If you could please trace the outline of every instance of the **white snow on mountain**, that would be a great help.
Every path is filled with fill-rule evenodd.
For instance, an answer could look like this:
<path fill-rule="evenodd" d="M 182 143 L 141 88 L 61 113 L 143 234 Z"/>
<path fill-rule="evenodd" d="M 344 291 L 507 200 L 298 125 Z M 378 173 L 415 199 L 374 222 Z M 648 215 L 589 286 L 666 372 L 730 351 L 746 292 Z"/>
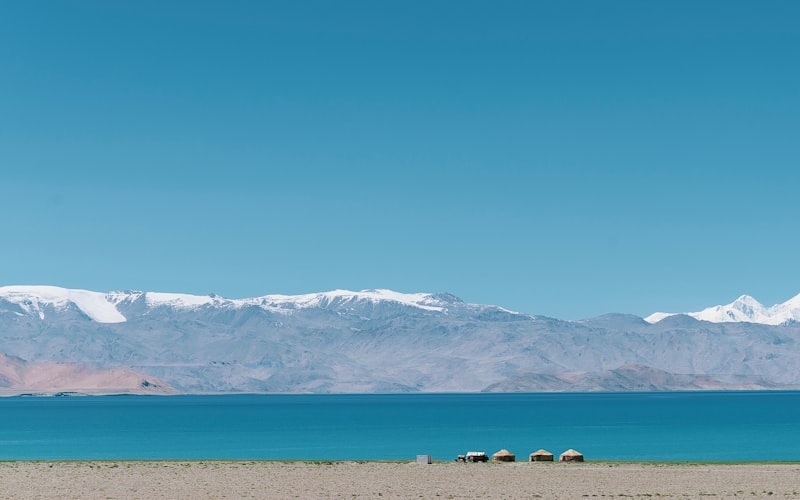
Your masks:
<path fill-rule="evenodd" d="M 432 294 L 422 293 L 402 293 L 384 289 L 375 289 L 356 292 L 345 290 L 337 290 L 326 292 L 296 295 L 287 295 L 275 294 L 243 299 L 228 299 L 213 295 L 200 296 L 184 294 L 147 292 L 143 294 L 149 307 L 168 306 L 181 309 L 189 309 L 206 306 L 230 307 L 237 308 L 256 305 L 268 310 L 295 310 L 324 307 L 335 304 L 341 304 L 358 301 L 365 301 L 373 303 L 391 302 L 430 311 L 441 312 L 446 310 Z"/>
<path fill-rule="evenodd" d="M 431 294 L 423 293 L 401 293 L 385 289 L 374 289 L 355 292 L 344 290 L 336 290 L 327 292 L 299 295 L 268 295 L 247 300 L 248 302 L 280 308 L 292 308 L 301 309 L 319 307 L 324 307 L 336 301 L 346 302 L 351 301 L 368 301 L 374 303 L 385 301 L 393 302 L 430 311 L 441 312 L 445 309 Z"/>
<path fill-rule="evenodd" d="M 215 304 L 214 297 L 208 295 L 204 296 L 200 296 L 174 293 L 147 292 L 144 294 L 146 303 L 151 307 L 166 306 L 182 309 L 188 309 Z"/>
<path fill-rule="evenodd" d="M 364 290 L 357 292 L 343 290 L 297 295 L 267 295 L 253 298 L 237 299 L 228 299 L 214 295 L 196 295 L 172 293 L 127 291 L 104 293 L 50 286 L 0 286 L 0 299 L 16 304 L 27 313 L 45 319 L 45 306 L 49 305 L 59 310 L 67 309 L 71 304 L 97 323 L 118 323 L 127 321 L 118 308 L 121 304 L 134 302 L 143 298 L 148 308 L 168 307 L 174 309 L 188 310 L 208 306 L 228 308 L 239 308 L 249 306 L 257 306 L 270 311 L 289 313 L 294 310 L 325 307 L 363 301 L 374 303 L 389 302 L 435 312 L 445 312 L 444 303 L 431 294 L 423 293 L 402 293 L 384 289 Z"/>
<path fill-rule="evenodd" d="M 37 315 L 41 319 L 45 318 L 45 306 L 51 306 L 58 310 L 68 309 L 71 303 L 90 318 L 99 323 L 124 323 L 126 319 L 107 298 L 104 293 L 75 289 L 68 289 L 51 286 L 5 286 L 0 288 L 0 298 L 15 304 L 28 313 Z"/>
<path fill-rule="evenodd" d="M 738 322 L 745 322 L 769 325 L 780 325 L 800 321 L 800 294 L 785 302 L 767 307 L 749 295 L 742 295 L 730 304 L 710 307 L 697 312 L 681 313 L 668 313 L 656 312 L 644 319 L 651 323 L 656 323 L 667 317 L 679 314 L 684 314 L 699 320 L 715 323 Z"/>

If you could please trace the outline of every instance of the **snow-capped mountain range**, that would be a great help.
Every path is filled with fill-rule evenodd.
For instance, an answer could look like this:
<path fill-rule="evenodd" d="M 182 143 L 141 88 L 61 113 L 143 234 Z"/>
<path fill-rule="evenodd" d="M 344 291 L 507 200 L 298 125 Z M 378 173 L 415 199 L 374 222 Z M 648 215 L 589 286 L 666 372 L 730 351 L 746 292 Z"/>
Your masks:
<path fill-rule="evenodd" d="M 786 302 L 767 307 L 749 295 L 742 295 L 730 304 L 710 307 L 698 312 L 680 313 L 699 320 L 716 323 L 735 322 L 745 322 L 769 325 L 776 325 L 787 324 L 800 321 L 800 293 Z M 656 312 L 644 319 L 651 323 L 655 323 L 667 317 L 676 315 L 676 313 L 666 313 Z"/>
<path fill-rule="evenodd" d="M 237 299 L 228 299 L 213 295 L 200 296 L 187 294 L 131 291 L 106 293 L 49 286 L 0 286 L 0 299 L 18 306 L 23 313 L 38 315 L 40 319 L 45 320 L 45 310 L 49 308 L 58 311 L 75 308 L 97 323 L 120 323 L 128 320 L 119 309 L 141 301 L 149 308 L 167 307 L 186 310 L 205 307 L 228 309 L 239 309 L 253 306 L 272 312 L 288 314 L 296 310 L 312 308 L 324 308 L 354 302 L 364 301 L 374 304 L 389 302 L 418 308 L 423 310 L 441 312 L 445 310 L 445 303 L 435 295 L 422 293 L 408 294 L 383 289 L 354 292 L 343 290 L 301 295 L 267 295 L 255 298 Z"/>
<path fill-rule="evenodd" d="M 46 286 L 0 286 L 0 352 L 9 356 L 0 356 L 0 393 L 33 391 L 24 385 L 44 369 L 60 374 L 59 391 L 90 385 L 94 393 L 103 392 L 103 384 L 119 384 L 119 374 L 125 374 L 126 392 L 172 392 L 411 392 L 726 389 L 779 389 L 800 387 L 800 295 L 778 306 L 765 307 L 749 297 L 689 315 L 654 314 L 645 320 L 632 315 L 612 314 L 580 321 L 566 321 L 512 311 L 495 305 L 467 304 L 449 293 L 399 293 L 388 290 L 336 291 L 293 296 L 273 295 L 244 299 L 148 292 L 97 292 Z"/>

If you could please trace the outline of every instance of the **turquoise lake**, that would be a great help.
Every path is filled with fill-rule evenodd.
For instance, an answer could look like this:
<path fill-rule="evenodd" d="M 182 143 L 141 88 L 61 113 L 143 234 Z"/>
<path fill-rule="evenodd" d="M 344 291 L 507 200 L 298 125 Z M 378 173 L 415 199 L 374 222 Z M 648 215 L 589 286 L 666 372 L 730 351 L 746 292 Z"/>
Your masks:
<path fill-rule="evenodd" d="M 590 460 L 719 461 L 800 461 L 800 392 L 695 392 L 667 393 L 510 394 L 285 395 L 216 395 L 188 396 L 20 397 L 0 398 L 0 460 L 41 459 L 282 459 L 335 460 L 412 459 L 418 454 L 431 454 L 435 460 L 451 460 L 469 450 L 493 452 L 505 447 L 524 460 L 533 451 L 543 447 L 557 455 L 570 447 L 580 451 Z"/>

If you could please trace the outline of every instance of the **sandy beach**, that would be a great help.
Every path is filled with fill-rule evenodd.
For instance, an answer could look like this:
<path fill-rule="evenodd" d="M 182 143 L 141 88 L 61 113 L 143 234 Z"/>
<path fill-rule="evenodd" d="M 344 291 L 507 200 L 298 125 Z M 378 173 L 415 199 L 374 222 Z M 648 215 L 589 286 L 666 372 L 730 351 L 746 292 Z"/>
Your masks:
<path fill-rule="evenodd" d="M 414 463 L 364 462 L 143 461 L 0 462 L 0 498 L 73 498 L 96 499 L 153 498 L 187 499 L 208 498 L 432 498 L 459 499 L 482 498 L 528 499 L 533 498 L 607 498 L 612 497 L 661 498 L 800 498 L 800 464 L 708 464 L 538 463 L 521 462 L 502 464 L 435 463 L 429 466 Z"/>

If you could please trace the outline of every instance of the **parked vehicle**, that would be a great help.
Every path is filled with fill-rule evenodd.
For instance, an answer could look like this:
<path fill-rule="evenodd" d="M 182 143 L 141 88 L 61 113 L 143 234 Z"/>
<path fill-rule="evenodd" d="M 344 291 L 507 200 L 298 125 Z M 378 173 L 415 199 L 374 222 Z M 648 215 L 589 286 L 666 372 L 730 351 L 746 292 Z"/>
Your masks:
<path fill-rule="evenodd" d="M 466 455 L 466 462 L 488 462 L 488 457 L 485 452 L 468 451 Z"/>

